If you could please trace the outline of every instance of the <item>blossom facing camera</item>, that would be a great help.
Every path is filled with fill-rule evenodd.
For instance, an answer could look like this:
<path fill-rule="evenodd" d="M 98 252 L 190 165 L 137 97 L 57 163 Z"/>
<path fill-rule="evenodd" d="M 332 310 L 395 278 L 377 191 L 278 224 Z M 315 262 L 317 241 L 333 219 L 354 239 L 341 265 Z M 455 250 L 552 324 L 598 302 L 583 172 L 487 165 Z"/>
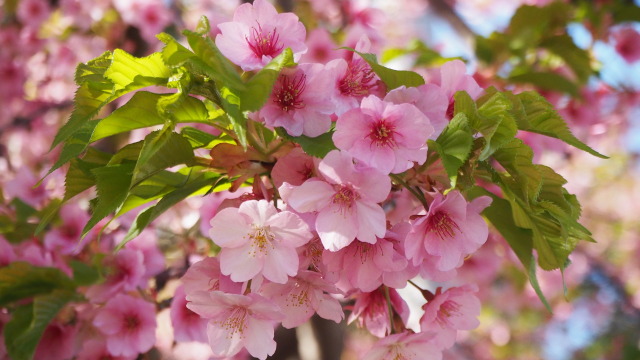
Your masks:
<path fill-rule="evenodd" d="M 306 34 L 306 28 L 293 13 L 278 14 L 275 8 L 265 0 L 257 0 L 252 4 L 247 3 L 238 7 L 235 12 L 232 21 L 219 24 L 218 27 L 221 33 L 216 36 L 215 42 L 222 54 L 245 71 L 251 71 L 261 69 L 286 48 L 291 48 L 296 63 L 307 50 L 305 42 Z"/>

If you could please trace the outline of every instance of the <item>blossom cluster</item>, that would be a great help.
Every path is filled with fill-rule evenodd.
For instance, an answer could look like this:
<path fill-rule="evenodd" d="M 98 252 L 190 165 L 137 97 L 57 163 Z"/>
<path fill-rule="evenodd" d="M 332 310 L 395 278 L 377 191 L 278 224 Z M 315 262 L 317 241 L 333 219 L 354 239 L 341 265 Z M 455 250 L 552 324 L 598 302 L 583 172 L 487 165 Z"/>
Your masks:
<path fill-rule="evenodd" d="M 235 179 L 230 192 L 222 191 L 185 201 L 120 249 L 118 245 L 134 222 L 132 214 L 118 214 L 113 221 L 102 221 L 85 236 L 81 234 L 95 204 L 82 197 L 63 205 L 44 234 L 18 241 L 0 235 L 0 269 L 25 261 L 33 266 L 58 268 L 70 278 L 78 276 L 78 263 L 98 267 L 102 278 L 77 288 L 83 299 L 66 306 L 46 328 L 35 353 L 35 359 L 133 359 L 155 348 L 176 355 L 183 344 L 191 352 L 202 351 L 202 358 L 243 359 L 252 356 L 263 360 L 275 353 L 274 329 L 299 327 L 315 315 L 338 323 L 344 320 L 366 329 L 379 340 L 361 353 L 366 360 L 406 358 L 442 359 L 442 352 L 453 347 L 461 331 L 477 328 L 481 300 L 488 293 L 472 281 L 490 281 L 502 261 L 518 260 L 490 231 L 481 213 L 492 201 L 486 196 L 472 198 L 465 192 L 450 188 L 441 164 L 427 164 L 428 143 L 438 138 L 454 115 L 454 93 L 461 91 L 478 100 L 489 80 L 470 76 L 463 61 L 454 60 L 422 73 L 426 85 L 389 89 L 361 54 L 380 52 L 382 34 L 374 27 L 383 14 L 346 2 L 342 7 L 329 0 L 326 7 L 310 2 L 317 14 L 335 25 L 340 11 L 352 23 L 340 44 L 322 27 L 308 32 L 294 13 L 280 13 L 266 0 L 240 5 L 238 1 L 196 2 L 213 20 L 212 38 L 222 54 L 246 74 L 257 73 L 289 48 L 297 65 L 281 71 L 264 106 L 249 115 L 249 121 L 294 138 L 329 137 L 335 149 L 315 158 L 291 142 L 269 153 L 268 161 L 251 143 L 246 151 L 223 142 L 211 150 L 211 168 L 223 169 Z M 162 0 L 97 1 L 92 8 L 77 0 L 62 0 L 54 13 L 46 1 L 22 0 L 16 11 L 17 26 L 1 30 L 0 41 L 10 51 L 0 55 L 0 104 L 7 110 L 0 114 L 0 129 L 6 130 L 8 156 L 0 158 L 0 168 L 13 175 L 2 177 L 2 192 L 0 214 L 19 219 L 16 209 L 30 209 L 41 215 L 54 206 L 51 198 L 63 198 L 65 177 L 58 169 L 36 186 L 43 173 L 37 157 L 52 138 L 57 112 L 73 96 L 72 67 L 115 44 L 134 49 L 140 44 L 119 44 L 118 29 L 102 38 L 86 36 L 84 32 L 102 27 L 91 22 L 118 11 L 121 30 L 134 28 L 139 41 L 157 42 L 153 36 L 173 22 L 170 8 Z M 565 116 L 596 134 L 603 125 L 597 114 L 610 90 L 585 91 L 586 104 L 546 94 Z M 637 31 L 626 28 L 612 34 L 619 52 L 629 63 L 638 60 Z M 410 321 L 410 300 L 401 289 L 416 288 L 424 303 L 415 324 Z M 43 39 L 37 31 L 51 31 L 61 39 L 66 33 L 52 25 L 76 31 L 66 44 Z M 0 307 L 0 334 L 5 333 L 14 313 Z M 538 152 L 549 144 L 538 138 L 522 136 Z M 34 116 L 29 132 L 16 120 Z M 177 262 L 169 248 L 187 254 Z M 141 140 L 145 133 L 134 131 L 131 142 Z M 8 352 L 0 340 L 0 359 Z M 39 71 L 46 66 L 57 69 L 49 74 Z M 9 39 L 22 38 L 20 48 Z M 185 23 L 196 23 L 185 15 Z"/>

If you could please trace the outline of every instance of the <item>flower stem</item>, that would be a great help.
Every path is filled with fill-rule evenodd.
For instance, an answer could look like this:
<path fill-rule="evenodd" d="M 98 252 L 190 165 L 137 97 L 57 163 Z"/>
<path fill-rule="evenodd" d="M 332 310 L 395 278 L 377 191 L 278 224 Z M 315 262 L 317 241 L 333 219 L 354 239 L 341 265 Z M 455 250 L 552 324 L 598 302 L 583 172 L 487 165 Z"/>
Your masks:
<path fill-rule="evenodd" d="M 391 334 L 395 334 L 394 317 L 394 312 L 390 297 L 389 287 L 385 286 L 383 286 L 385 298 L 387 303 L 389 315 L 390 327 Z"/>
<path fill-rule="evenodd" d="M 401 177 L 396 174 L 390 174 L 390 177 L 396 182 L 404 187 L 420 201 L 424 207 L 427 212 L 429 208 L 426 198 L 425 198 L 423 193 L 416 187 L 415 189 L 405 182 Z"/>

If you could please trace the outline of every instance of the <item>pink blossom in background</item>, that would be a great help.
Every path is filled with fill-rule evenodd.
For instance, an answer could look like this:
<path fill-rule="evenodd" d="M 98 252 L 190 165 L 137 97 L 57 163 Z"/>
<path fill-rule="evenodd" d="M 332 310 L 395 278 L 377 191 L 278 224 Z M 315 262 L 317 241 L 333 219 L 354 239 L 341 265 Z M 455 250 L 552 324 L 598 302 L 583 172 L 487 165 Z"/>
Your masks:
<path fill-rule="evenodd" d="M 260 293 L 266 297 L 273 300 L 281 308 L 284 315 L 282 322 L 282 326 L 286 328 L 294 328 L 309 320 L 313 314 L 317 313 L 321 317 L 339 323 L 343 320 L 344 314 L 341 304 L 329 294 L 335 294 L 340 292 L 334 285 L 323 279 L 321 274 L 311 271 L 304 270 L 299 272 L 295 278 L 291 278 L 286 284 L 269 283 L 262 286 Z"/>
<path fill-rule="evenodd" d="M 352 323 L 353 321 L 357 321 L 358 325 L 367 329 L 373 335 L 379 337 L 383 337 L 391 333 L 391 325 L 390 321 L 389 308 L 383 288 L 378 288 L 372 292 L 366 293 L 355 293 L 355 301 L 352 311 L 348 318 L 348 324 Z M 409 309 L 407 304 L 397 292 L 395 289 L 389 288 L 389 296 L 393 309 L 400 317 L 403 323 L 406 325 L 409 317 Z"/>
<path fill-rule="evenodd" d="M 219 253 L 221 272 L 230 276 L 233 281 L 242 282 L 247 281 L 261 274 L 270 281 L 281 283 L 286 283 L 289 276 L 294 276 L 298 269 L 298 256 L 295 248 L 306 244 L 312 237 L 306 224 L 294 213 L 287 211 L 278 212 L 271 202 L 264 200 L 250 200 L 241 204 L 239 208 L 228 208 L 221 211 L 211 220 L 211 229 L 209 234 L 215 243 L 223 249 Z"/>
<path fill-rule="evenodd" d="M 187 302 L 184 288 L 181 286 L 176 289 L 171 303 L 170 312 L 171 321 L 173 328 L 175 341 L 182 342 L 198 341 L 199 342 L 207 342 L 206 330 L 207 320 L 202 318 L 197 314 L 192 311 L 186 306 Z"/>
<path fill-rule="evenodd" d="M 295 14 L 291 13 L 278 14 L 275 8 L 265 0 L 257 0 L 252 4 L 242 4 L 236 10 L 233 17 L 233 21 L 219 24 L 220 34 L 216 36 L 215 42 L 223 55 L 246 71 L 258 70 L 262 68 L 286 48 L 291 48 L 296 62 L 300 59 L 301 55 L 307 51 L 307 47 L 305 43 L 306 33 L 304 26 Z"/>
<path fill-rule="evenodd" d="M 209 321 L 207 327 L 207 333 L 210 345 L 215 356 L 222 357 L 230 357 L 239 353 L 245 347 L 251 355 L 263 360 L 275 352 L 276 344 L 274 340 L 274 326 L 283 316 L 279 307 L 269 300 L 255 293 L 251 293 L 247 295 L 227 294 L 218 291 L 208 292 L 200 291 L 187 296 L 188 303 L 187 307 Z"/>
<path fill-rule="evenodd" d="M 309 32 L 306 42 L 309 50 L 302 56 L 300 61 L 304 63 L 320 63 L 325 64 L 331 60 L 340 58 L 341 51 L 336 50 L 338 47 L 333 40 L 330 33 L 324 28 L 319 27 Z"/>
<path fill-rule="evenodd" d="M 404 332 L 397 334 L 393 334 L 377 341 L 373 348 L 363 356 L 363 360 L 388 360 L 392 359 L 397 360 L 407 359 L 436 360 L 442 359 L 442 353 L 440 349 L 433 344 L 433 340 L 434 334 L 426 332 L 416 333 Z"/>
<path fill-rule="evenodd" d="M 449 100 L 441 88 L 433 84 L 427 84 L 417 87 L 413 87 L 407 88 L 403 86 L 392 90 L 384 97 L 384 100 L 396 104 L 408 103 L 416 106 L 422 113 L 426 115 L 434 129 L 434 130 L 428 138 L 434 140 L 437 138 L 448 123 L 446 112 L 449 105 Z"/>
<path fill-rule="evenodd" d="M 96 339 L 91 339 L 84 342 L 81 349 L 76 358 L 76 360 L 131 360 L 135 359 L 138 355 L 124 356 L 113 356 L 107 348 L 106 340 L 102 338 L 94 338 Z"/>
<path fill-rule="evenodd" d="M 93 324 L 106 338 L 107 349 L 111 355 L 118 356 L 135 356 L 140 353 L 144 353 L 151 349 L 155 343 L 156 313 L 154 304 L 148 302 L 142 299 L 133 297 L 128 295 L 118 294 L 107 302 L 105 306 L 101 309 L 93 320 Z"/>
<path fill-rule="evenodd" d="M 157 237 L 153 230 L 147 228 L 140 233 L 137 237 L 128 242 L 125 246 L 126 249 L 130 249 L 138 251 L 143 254 L 143 265 L 145 272 L 143 279 L 143 283 L 157 275 L 165 269 L 165 257 L 158 247 L 157 241 Z"/>
<path fill-rule="evenodd" d="M 181 279 L 186 294 L 188 295 L 198 291 L 214 291 L 219 290 L 228 293 L 233 293 L 240 294 L 242 289 L 242 284 L 234 282 L 227 276 L 222 274 L 220 270 L 220 261 L 218 257 L 207 257 L 191 265 Z"/>
<path fill-rule="evenodd" d="M 308 180 L 300 186 L 293 189 L 285 200 L 293 209 L 299 212 L 319 212 L 315 222 L 315 227 L 325 248 L 331 251 L 336 251 L 347 246 L 357 238 L 362 242 L 375 243 L 378 237 L 383 237 L 386 230 L 385 213 L 378 203 L 384 201 L 389 194 L 391 186 L 390 179 L 385 175 L 374 169 L 354 164 L 351 155 L 333 149 L 318 165 L 318 171 L 323 178 L 313 178 Z"/>
<path fill-rule="evenodd" d="M 76 324 L 63 324 L 56 322 L 51 322 L 46 328 L 36 348 L 33 358 L 35 360 L 65 360 L 71 358 L 74 353 L 74 346 L 77 339 L 77 334 L 79 329 Z"/>
<path fill-rule="evenodd" d="M 82 230 L 84 226 L 88 221 L 90 217 L 87 211 L 78 206 L 78 204 L 68 203 L 63 206 L 60 210 L 60 217 L 62 222 L 61 226 L 55 227 L 50 231 L 45 234 L 43 242 L 46 248 L 50 251 L 56 251 L 62 254 L 78 254 L 84 247 L 90 238 L 86 237 L 81 241 Z"/>
<path fill-rule="evenodd" d="M 51 15 L 51 9 L 48 1 L 36 0 L 22 0 L 18 2 L 16 15 L 21 24 L 28 27 L 38 27 Z"/>
<path fill-rule="evenodd" d="M 412 224 L 413 228 L 405 240 L 405 252 L 414 265 L 418 265 L 426 259 L 426 254 L 439 257 L 436 266 L 437 270 L 446 272 L 460 266 L 464 257 L 476 251 L 480 246 L 486 242 L 488 235 L 488 227 L 484 219 L 480 216 L 480 212 L 491 203 L 491 198 L 484 196 L 467 203 L 461 193 L 456 190 L 445 196 L 437 192 L 433 201 L 430 205 L 427 215 L 419 216 Z"/>
<path fill-rule="evenodd" d="M 162 32 L 166 26 L 170 24 L 173 19 L 173 15 L 164 1 L 154 0 L 113 0 L 114 6 L 122 17 L 125 22 L 138 28 L 143 38 L 148 41 L 154 41 L 156 34 Z"/>
<path fill-rule="evenodd" d="M 434 342 L 439 348 L 448 348 L 452 346 L 456 339 L 457 330 L 471 330 L 475 328 L 479 325 L 478 317 L 480 313 L 481 307 L 480 300 L 474 295 L 478 290 L 477 285 L 466 285 L 459 287 L 452 287 L 443 292 L 436 291 L 435 297 L 422 307 L 426 311 L 420 320 L 420 324 L 422 332 L 431 331 L 437 333 Z"/>
<path fill-rule="evenodd" d="M 401 173 L 412 167 L 414 162 L 422 165 L 426 160 L 427 149 L 426 141 L 433 132 L 433 128 L 428 118 L 414 106 L 410 104 L 394 104 L 382 101 L 378 97 L 371 95 L 362 100 L 360 108 L 353 109 L 341 115 L 336 123 L 336 130 L 333 136 L 333 141 L 338 148 L 347 152 L 355 158 L 385 174 L 392 173 Z"/>
<path fill-rule="evenodd" d="M 119 292 L 124 291 L 130 291 L 136 289 L 145 276 L 144 257 L 143 253 L 137 250 L 124 248 L 119 251 L 104 261 L 106 266 L 107 272 L 106 278 L 104 282 L 93 285 L 87 290 L 86 295 L 92 302 L 102 302 L 107 300 Z"/>
<path fill-rule="evenodd" d="M 2 236 L 0 236 L 0 268 L 8 265 L 16 259 L 16 255 L 14 250 L 11 244 Z"/>
<path fill-rule="evenodd" d="M 286 69 L 282 71 L 273 87 L 272 93 L 266 104 L 259 112 L 259 116 L 269 128 L 283 127 L 289 135 L 296 136 L 305 135 L 311 137 L 316 137 L 330 130 L 331 122 L 331 115 L 334 111 L 332 102 L 329 96 L 332 87 L 331 79 L 326 73 L 322 64 L 302 64 L 293 69 Z"/>
<path fill-rule="evenodd" d="M 40 186 L 34 187 L 38 183 L 38 179 L 26 166 L 19 169 L 14 178 L 4 183 L 4 196 L 9 199 L 19 198 L 19 199 L 35 208 L 38 208 L 50 197 L 46 188 L 46 180 Z"/>
<path fill-rule="evenodd" d="M 612 37 L 614 41 L 616 50 L 625 61 L 630 64 L 640 60 L 640 33 L 632 27 L 624 27 L 612 33 Z"/>

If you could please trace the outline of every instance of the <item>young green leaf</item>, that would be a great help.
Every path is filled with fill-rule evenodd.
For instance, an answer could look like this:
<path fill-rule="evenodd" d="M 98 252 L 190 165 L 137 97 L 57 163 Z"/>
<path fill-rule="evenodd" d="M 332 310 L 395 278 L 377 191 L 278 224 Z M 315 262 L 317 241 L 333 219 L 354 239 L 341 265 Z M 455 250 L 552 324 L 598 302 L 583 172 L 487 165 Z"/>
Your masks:
<path fill-rule="evenodd" d="M 452 189 L 456 187 L 458 171 L 467 159 L 470 153 L 473 143 L 473 137 L 466 116 L 462 113 L 458 113 L 449 123 L 438 137 L 436 141 L 429 141 L 429 147 L 436 150 L 450 179 Z"/>
<path fill-rule="evenodd" d="M 303 135 L 296 137 L 291 136 L 282 128 L 276 128 L 276 131 L 279 136 L 292 141 L 300 145 L 304 151 L 304 152 L 313 157 L 322 158 L 332 150 L 337 149 L 332 139 L 333 131 L 328 132 L 319 136 L 313 138 Z"/>
<path fill-rule="evenodd" d="M 284 51 L 270 62 L 246 83 L 246 89 L 240 95 L 242 100 L 241 107 L 243 111 L 256 111 L 262 108 L 269 97 L 272 91 L 273 86 L 280 73 L 283 68 L 294 66 L 293 53 L 290 48 L 286 48 Z"/>
<path fill-rule="evenodd" d="M 37 267 L 25 262 L 14 262 L 0 269 L 0 307 L 4 307 L 13 302 L 38 295 L 47 294 L 56 289 L 74 290 L 75 286 L 74 282 L 59 269 L 46 267 Z"/>
<path fill-rule="evenodd" d="M 194 161 L 194 154 L 191 145 L 188 140 L 181 135 L 167 128 L 160 131 L 154 132 L 146 136 L 141 151 L 133 173 L 133 177 L 131 183 L 131 189 L 142 181 L 159 172 L 167 168 L 182 164 L 189 165 Z"/>

